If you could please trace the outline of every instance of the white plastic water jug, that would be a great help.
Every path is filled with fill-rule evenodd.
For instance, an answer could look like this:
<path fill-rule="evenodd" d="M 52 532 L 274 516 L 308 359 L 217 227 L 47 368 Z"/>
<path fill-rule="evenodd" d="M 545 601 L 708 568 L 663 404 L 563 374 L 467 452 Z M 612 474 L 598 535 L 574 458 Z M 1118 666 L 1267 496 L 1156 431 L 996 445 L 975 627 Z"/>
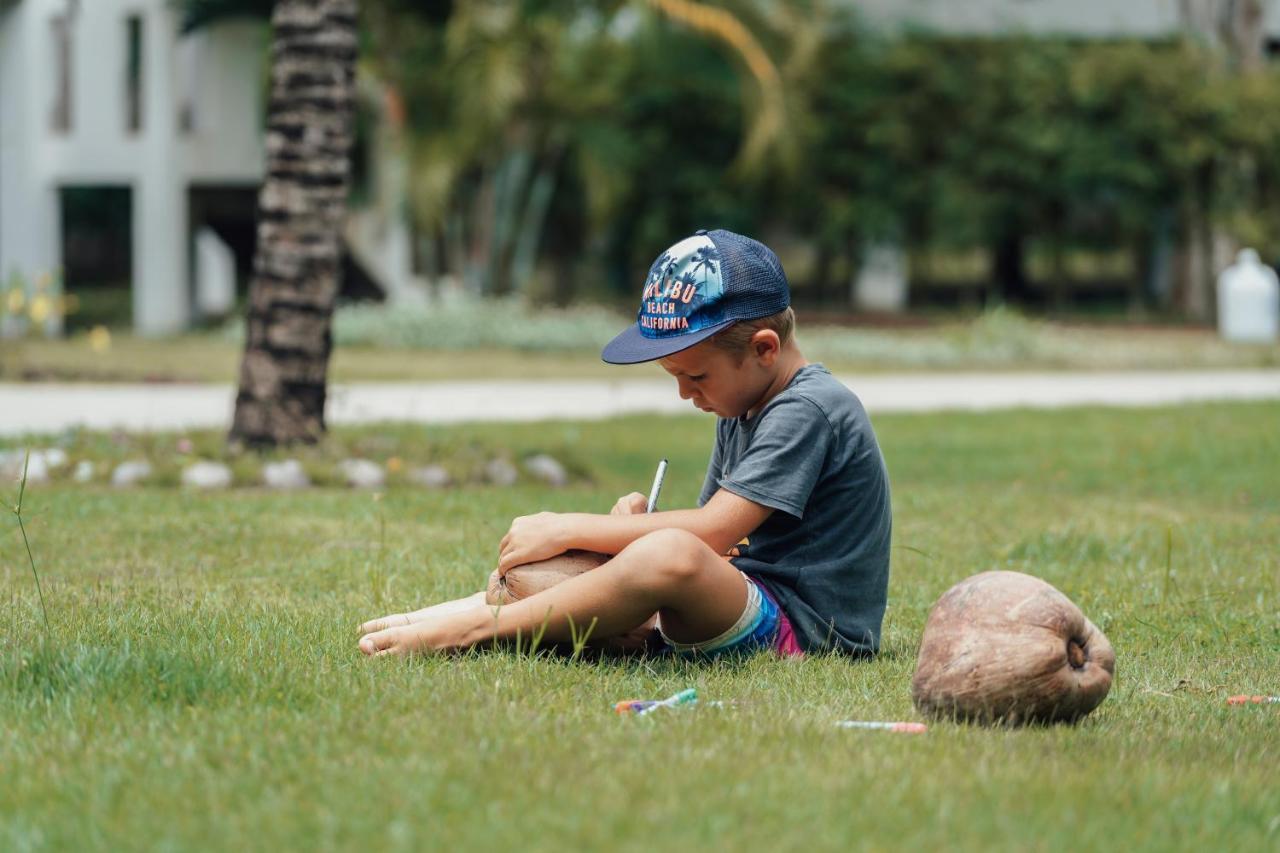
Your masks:
<path fill-rule="evenodd" d="M 1274 270 L 1260 262 L 1257 252 L 1251 248 L 1239 251 L 1236 262 L 1222 271 L 1218 279 L 1218 323 L 1221 336 L 1231 342 L 1270 343 L 1275 341 L 1280 330 L 1280 283 Z"/>

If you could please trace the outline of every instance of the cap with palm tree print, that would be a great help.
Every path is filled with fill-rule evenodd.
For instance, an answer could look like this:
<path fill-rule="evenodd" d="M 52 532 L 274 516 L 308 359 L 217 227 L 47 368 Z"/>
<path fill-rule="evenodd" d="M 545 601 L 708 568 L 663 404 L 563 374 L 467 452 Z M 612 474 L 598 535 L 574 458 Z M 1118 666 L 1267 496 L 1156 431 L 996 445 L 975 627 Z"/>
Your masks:
<path fill-rule="evenodd" d="M 608 363 L 629 364 L 659 359 L 693 346 L 738 321 L 769 316 L 785 309 L 790 302 L 788 281 L 777 257 L 764 243 L 723 229 L 701 230 L 665 250 L 653 263 L 646 278 L 636 322 L 613 339 L 602 351 L 602 359 Z"/>

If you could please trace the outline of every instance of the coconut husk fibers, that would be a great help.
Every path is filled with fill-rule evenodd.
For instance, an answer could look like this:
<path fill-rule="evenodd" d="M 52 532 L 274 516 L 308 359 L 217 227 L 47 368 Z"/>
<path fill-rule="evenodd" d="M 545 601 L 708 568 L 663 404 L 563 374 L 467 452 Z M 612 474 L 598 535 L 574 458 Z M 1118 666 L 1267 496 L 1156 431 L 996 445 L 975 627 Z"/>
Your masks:
<path fill-rule="evenodd" d="M 609 555 L 583 550 L 571 550 L 552 558 L 511 568 L 503 576 L 496 570 L 491 574 L 486 592 L 486 602 L 490 605 L 505 605 L 528 597 L 575 576 L 597 568 L 613 558 Z M 651 619 L 626 634 L 589 643 L 593 647 L 620 652 L 640 651 L 648 648 L 656 620 Z"/>
<path fill-rule="evenodd" d="M 919 711 L 929 717 L 992 724 L 1072 722 L 1084 717 L 1105 699 L 1115 671 L 1115 654 L 1108 640 L 1072 601 L 1046 581 L 1018 572 L 994 571 L 975 575 L 953 586 L 934 605 L 927 619 L 912 685 L 912 698 Z"/>

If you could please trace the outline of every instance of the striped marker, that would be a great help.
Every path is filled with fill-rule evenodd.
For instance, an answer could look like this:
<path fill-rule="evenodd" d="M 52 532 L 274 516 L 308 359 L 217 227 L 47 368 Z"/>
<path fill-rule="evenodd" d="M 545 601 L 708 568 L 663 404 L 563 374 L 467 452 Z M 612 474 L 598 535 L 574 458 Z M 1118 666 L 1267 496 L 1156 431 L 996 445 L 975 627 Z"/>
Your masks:
<path fill-rule="evenodd" d="M 697 703 L 697 692 L 695 687 L 681 691 L 664 700 L 626 700 L 616 703 L 614 707 L 615 712 L 621 715 L 634 714 L 638 716 L 647 715 L 658 708 Z"/>
<path fill-rule="evenodd" d="M 1280 696 L 1244 695 L 1231 696 L 1227 700 L 1227 704 L 1232 705 L 1257 704 L 1280 704 Z"/>
<path fill-rule="evenodd" d="M 924 734 L 927 730 L 926 724 L 917 722 L 897 722 L 843 720 L 836 723 L 839 728 L 880 730 L 898 733 L 915 734 Z"/>
<path fill-rule="evenodd" d="M 666 699 L 643 708 L 635 712 L 637 716 L 643 716 L 651 713 L 663 707 L 672 707 L 687 704 L 692 704 L 697 702 L 697 692 L 695 688 L 691 688 L 681 691 Z"/>

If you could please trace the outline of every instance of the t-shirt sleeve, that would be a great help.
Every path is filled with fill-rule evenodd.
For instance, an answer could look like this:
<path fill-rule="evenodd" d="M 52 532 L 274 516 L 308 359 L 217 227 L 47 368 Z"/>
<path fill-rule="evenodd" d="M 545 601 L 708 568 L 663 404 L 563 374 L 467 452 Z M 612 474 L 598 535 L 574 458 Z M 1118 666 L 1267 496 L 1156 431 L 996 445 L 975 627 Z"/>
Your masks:
<path fill-rule="evenodd" d="M 825 460 L 833 442 L 833 431 L 825 415 L 815 403 L 801 396 L 779 401 L 762 415 L 746 450 L 731 471 L 721 471 L 720 486 L 746 499 L 802 519 L 805 507 L 821 475 Z"/>
<path fill-rule="evenodd" d="M 714 443 L 702 489 L 698 501 L 698 506 L 702 507 L 706 504 L 719 488 L 719 481 L 721 476 L 722 460 L 722 429 L 721 422 L 717 421 L 716 439 Z"/>

